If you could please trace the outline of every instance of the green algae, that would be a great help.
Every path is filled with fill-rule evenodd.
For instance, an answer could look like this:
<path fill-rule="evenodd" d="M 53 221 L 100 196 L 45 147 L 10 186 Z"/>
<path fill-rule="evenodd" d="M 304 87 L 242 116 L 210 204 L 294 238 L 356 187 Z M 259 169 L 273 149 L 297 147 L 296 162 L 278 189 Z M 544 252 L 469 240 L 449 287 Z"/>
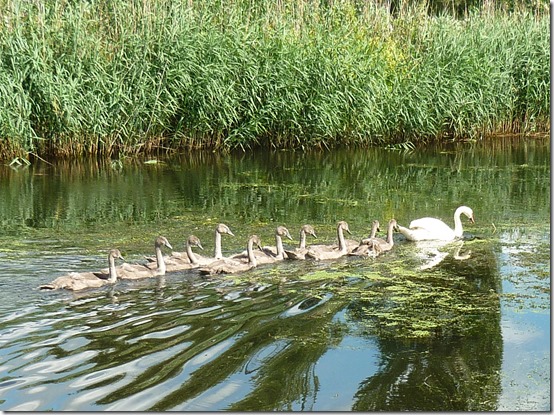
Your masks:
<path fill-rule="evenodd" d="M 422 340 L 448 336 L 467 336 L 476 335 L 487 325 L 499 320 L 500 310 L 500 296 L 497 290 L 499 277 L 494 262 L 493 245 L 488 241 L 476 241 L 471 244 L 474 260 L 460 261 L 451 259 L 435 269 L 423 271 L 416 268 L 405 251 L 379 257 L 370 262 L 366 259 L 356 259 L 335 263 L 324 269 L 312 270 L 297 274 L 297 279 L 307 282 L 321 282 L 322 289 L 335 295 L 336 300 L 349 300 L 348 315 L 371 333 L 382 338 L 392 338 L 398 340 Z M 318 287 L 314 285 L 310 292 L 314 296 Z"/>

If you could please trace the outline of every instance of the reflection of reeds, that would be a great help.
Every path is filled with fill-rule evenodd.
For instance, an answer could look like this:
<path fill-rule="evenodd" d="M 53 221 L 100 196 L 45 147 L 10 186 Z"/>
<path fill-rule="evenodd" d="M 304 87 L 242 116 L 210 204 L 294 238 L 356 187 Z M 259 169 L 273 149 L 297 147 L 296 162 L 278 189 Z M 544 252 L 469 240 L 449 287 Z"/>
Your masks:
<path fill-rule="evenodd" d="M 236 1 L 221 6 L 212 2 L 144 2 L 72 3 L 49 1 L 43 4 L 2 0 L 0 27 L 1 60 L 0 65 L 0 159 L 33 152 L 42 155 L 74 156 L 85 153 L 109 155 L 162 151 L 172 148 L 209 146 L 231 148 L 261 145 L 279 147 L 326 147 L 341 143 L 385 143 L 424 140 L 445 136 L 464 137 L 483 133 L 510 131 L 532 132 L 549 129 L 549 13 L 473 13 L 461 21 L 447 16 L 429 17 L 416 8 L 404 10 L 394 17 L 378 2 L 362 6 L 353 0 L 321 4 L 302 0 L 284 3 Z"/>
<path fill-rule="evenodd" d="M 471 233 L 492 230 L 492 222 L 501 230 L 504 217 L 510 214 L 514 202 L 523 209 L 543 216 L 548 213 L 549 165 L 548 141 L 529 141 L 523 146 L 513 146 L 513 140 L 496 140 L 469 145 L 460 143 L 446 147 L 444 152 L 428 154 L 424 150 L 408 153 L 376 149 L 305 152 L 255 152 L 247 156 L 242 153 L 225 155 L 200 152 L 148 166 L 137 159 L 122 161 L 122 168 L 113 168 L 108 161 L 86 160 L 58 163 L 53 166 L 39 163 L 17 172 L 8 167 L 0 168 L 0 222 L 5 230 L 45 228 L 67 232 L 73 230 L 81 236 L 86 228 L 93 239 L 96 232 L 104 236 L 114 233 L 118 240 L 131 238 L 128 226 L 137 226 L 135 237 L 141 227 L 148 227 L 148 232 L 141 237 L 150 242 L 154 225 L 172 241 L 176 237 L 180 244 L 190 232 L 196 234 L 209 250 L 215 223 L 226 222 L 238 236 L 229 242 L 229 248 L 235 249 L 252 232 L 271 235 L 277 223 L 283 223 L 290 229 L 298 229 L 304 222 L 313 224 L 321 241 L 334 240 L 336 220 L 349 220 L 356 238 L 367 234 L 372 219 L 386 221 L 394 216 L 401 224 L 423 215 L 443 217 L 449 222 L 458 203 L 469 203 L 475 211 L 477 223 L 466 230 Z M 437 196 L 446 202 L 436 204 Z M 147 253 L 151 245 L 145 245 Z"/>

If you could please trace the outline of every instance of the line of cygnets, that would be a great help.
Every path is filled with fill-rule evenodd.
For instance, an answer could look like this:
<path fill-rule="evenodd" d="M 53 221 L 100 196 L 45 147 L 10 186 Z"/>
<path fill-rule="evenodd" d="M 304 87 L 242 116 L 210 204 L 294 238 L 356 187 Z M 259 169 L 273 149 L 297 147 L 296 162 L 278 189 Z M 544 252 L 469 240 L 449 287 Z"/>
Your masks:
<path fill-rule="evenodd" d="M 88 288 L 97 288 L 107 284 L 114 284 L 117 279 L 138 279 L 158 276 L 171 272 L 196 268 L 203 274 L 237 273 L 246 271 L 261 264 L 266 264 L 288 259 L 302 260 L 308 258 L 316 260 L 332 260 L 346 255 L 367 256 L 376 256 L 392 249 L 394 245 L 393 234 L 395 230 L 401 233 L 410 241 L 434 240 L 447 241 L 462 237 L 463 231 L 460 215 L 464 214 L 474 223 L 473 209 L 463 205 L 454 212 L 454 230 L 439 219 L 429 217 L 413 220 L 408 228 L 398 225 L 395 219 L 391 219 L 388 224 L 386 240 L 375 236 L 380 229 L 378 220 L 373 221 L 370 235 L 360 241 L 346 240 L 344 232 L 351 234 L 347 221 L 340 221 L 337 225 L 338 245 L 307 245 L 307 236 L 317 237 L 312 225 L 303 225 L 300 232 L 300 245 L 292 250 L 284 250 L 283 237 L 293 240 L 287 228 L 283 226 L 277 226 L 275 234 L 276 246 L 261 246 L 261 239 L 256 235 L 251 235 L 248 240 L 247 250 L 224 259 L 221 246 L 222 234 L 235 236 L 226 224 L 218 224 L 215 230 L 215 242 L 214 257 L 204 257 L 193 252 L 192 247 L 203 248 L 199 239 L 193 235 L 189 236 L 185 244 L 186 252 L 174 252 L 165 258 L 162 252 L 162 247 L 173 249 L 166 237 L 160 235 L 155 241 L 155 258 L 148 258 L 147 264 L 136 264 L 124 263 L 116 267 L 116 259 L 124 260 L 118 248 L 110 250 L 108 256 L 108 268 L 97 272 L 72 273 L 57 278 L 49 284 L 41 285 L 40 289 L 55 289 L 80 290 Z"/>

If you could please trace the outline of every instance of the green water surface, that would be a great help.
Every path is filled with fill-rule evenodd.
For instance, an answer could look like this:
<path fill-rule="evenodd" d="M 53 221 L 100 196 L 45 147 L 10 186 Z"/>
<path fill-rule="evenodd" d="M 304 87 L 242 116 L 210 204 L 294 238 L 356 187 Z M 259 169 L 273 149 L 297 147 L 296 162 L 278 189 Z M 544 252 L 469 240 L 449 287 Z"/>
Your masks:
<path fill-rule="evenodd" d="M 92 161 L 45 163 L 19 167 L 0 166 L 0 257 L 2 261 L 0 319 L 0 410 L 81 411 L 110 410 L 319 410 L 426 410 L 550 410 L 550 141 L 514 137 L 467 143 L 455 143 L 407 152 L 378 149 L 345 149 L 323 152 L 186 153 L 153 160 Z M 203 256 L 212 254 L 214 226 L 223 221 L 233 230 L 235 237 L 223 236 L 224 256 L 244 250 L 249 234 L 260 234 L 264 245 L 274 245 L 274 228 L 284 224 L 295 238 L 284 245 L 295 246 L 302 223 L 314 225 L 318 238 L 308 243 L 335 243 L 337 221 L 346 219 L 356 241 L 368 236 L 373 219 L 380 220 L 382 238 L 391 217 L 406 227 L 412 219 L 425 216 L 439 217 L 452 226 L 454 209 L 463 204 L 474 208 L 476 224 L 464 223 L 464 240 L 431 248 L 408 242 L 396 233 L 394 249 L 376 259 L 347 257 L 332 261 L 290 261 L 258 267 L 241 275 L 203 278 L 194 269 L 138 281 L 118 281 L 114 286 L 77 293 L 39 291 L 37 287 L 67 272 L 103 269 L 107 250 L 117 246 L 128 262 L 140 262 L 153 252 L 154 237 L 164 234 L 179 252 L 188 234 L 198 235 L 204 247 Z"/>

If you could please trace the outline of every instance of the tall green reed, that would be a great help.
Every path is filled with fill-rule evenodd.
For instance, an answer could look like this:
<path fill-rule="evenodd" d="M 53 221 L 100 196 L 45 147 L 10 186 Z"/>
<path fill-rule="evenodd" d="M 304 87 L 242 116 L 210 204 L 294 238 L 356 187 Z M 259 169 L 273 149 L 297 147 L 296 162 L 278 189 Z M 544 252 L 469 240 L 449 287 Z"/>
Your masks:
<path fill-rule="evenodd" d="M 458 20 L 449 16 L 428 17 L 422 8 L 404 8 L 395 18 L 378 2 L 319 2 L 313 1 L 273 2 L 242 0 L 227 2 L 173 2 L 130 0 L 119 2 L 74 2 L 51 0 L 42 3 L 3 0 L 0 15 L 0 140 L 0 158 L 29 154 L 59 156 L 131 154 L 182 147 L 329 147 L 342 144 L 366 145 L 424 141 L 445 137 L 470 137 L 497 132 L 532 132 L 549 130 L 549 17 L 524 11 L 487 13 L 477 10 Z"/>

